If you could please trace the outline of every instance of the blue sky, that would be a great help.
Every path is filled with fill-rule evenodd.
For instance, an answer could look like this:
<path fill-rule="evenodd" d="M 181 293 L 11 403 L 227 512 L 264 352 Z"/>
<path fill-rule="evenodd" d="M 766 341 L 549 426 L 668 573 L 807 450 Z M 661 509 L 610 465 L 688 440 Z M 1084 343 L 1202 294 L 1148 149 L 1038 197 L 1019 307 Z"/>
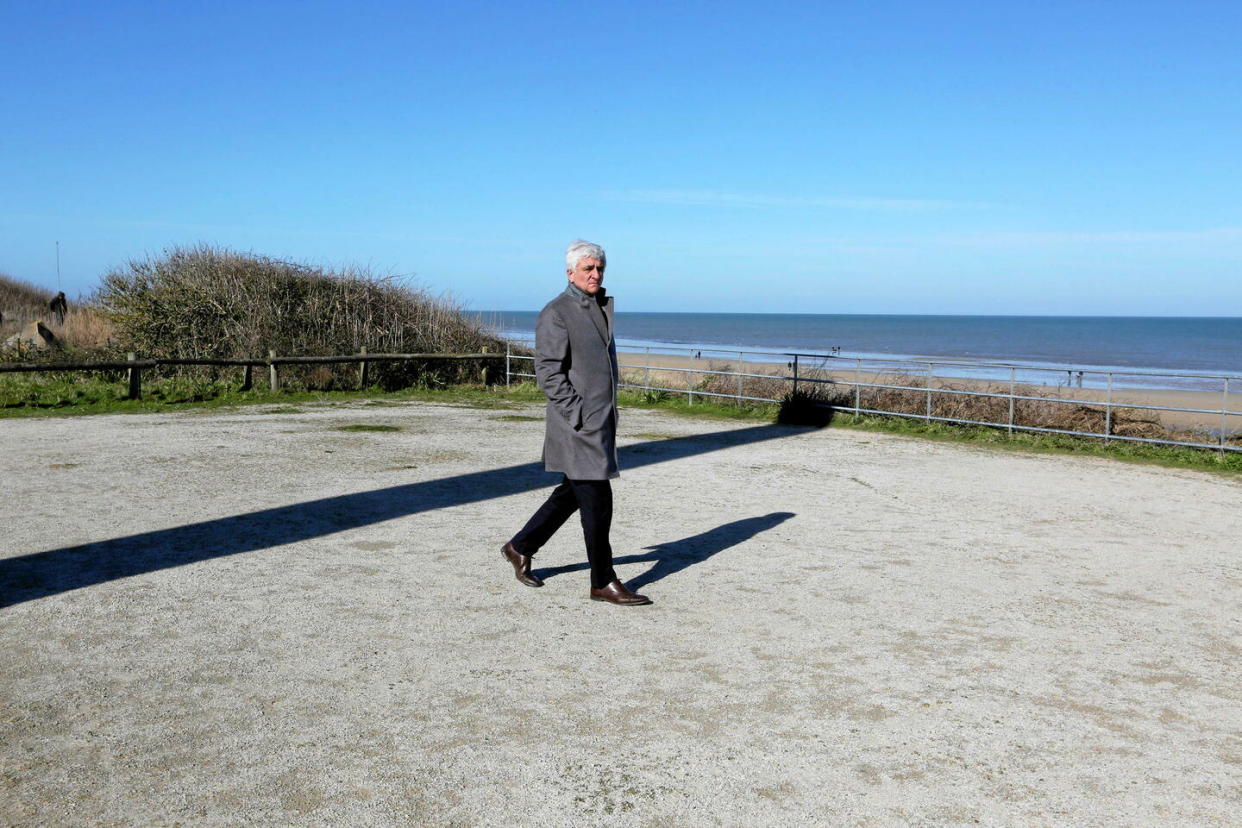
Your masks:
<path fill-rule="evenodd" d="M 562 250 L 576 236 L 598 241 L 610 251 L 608 286 L 623 310 L 872 313 L 1242 315 L 1242 4 L 1232 2 L 437 3 L 0 2 L 0 271 L 54 288 L 56 240 L 66 292 L 89 291 L 106 270 L 179 244 L 207 243 L 329 266 L 361 265 L 397 274 L 477 309 L 537 309 L 563 284 Z"/>

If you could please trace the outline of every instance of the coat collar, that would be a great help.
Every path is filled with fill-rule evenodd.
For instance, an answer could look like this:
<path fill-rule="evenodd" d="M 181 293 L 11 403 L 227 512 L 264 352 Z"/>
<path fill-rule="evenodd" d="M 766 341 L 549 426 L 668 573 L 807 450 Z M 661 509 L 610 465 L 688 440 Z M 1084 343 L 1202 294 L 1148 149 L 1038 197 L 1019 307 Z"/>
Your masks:
<path fill-rule="evenodd" d="M 604 300 L 600 302 L 596 297 L 586 293 L 570 281 L 564 293 L 573 299 L 585 310 L 589 311 L 592 304 L 598 303 L 607 321 L 601 318 L 601 314 L 591 312 L 587 314 L 605 344 L 611 341 L 611 330 L 613 326 L 613 299 L 607 295 L 605 288 L 601 287 L 597 295 Z"/>

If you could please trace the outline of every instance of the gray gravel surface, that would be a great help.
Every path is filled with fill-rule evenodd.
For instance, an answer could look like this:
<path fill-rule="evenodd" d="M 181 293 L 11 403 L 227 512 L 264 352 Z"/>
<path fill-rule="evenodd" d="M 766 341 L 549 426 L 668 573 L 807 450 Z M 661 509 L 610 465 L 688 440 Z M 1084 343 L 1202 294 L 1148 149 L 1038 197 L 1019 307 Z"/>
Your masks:
<path fill-rule="evenodd" d="M 537 558 L 546 588 L 520 586 L 497 552 L 556 482 L 538 469 L 541 409 L 357 403 L 185 413 L 0 421 L 4 469 L 0 571 L 0 824 L 545 825 L 1237 824 L 1242 808 L 1241 485 L 1228 478 L 1085 458 L 1015 454 L 885 435 L 685 419 L 662 412 L 623 411 L 613 539 L 620 571 L 656 603 L 627 609 L 590 602 L 579 529 L 570 523 Z M 342 430 L 357 425 L 398 427 L 396 431 Z"/>

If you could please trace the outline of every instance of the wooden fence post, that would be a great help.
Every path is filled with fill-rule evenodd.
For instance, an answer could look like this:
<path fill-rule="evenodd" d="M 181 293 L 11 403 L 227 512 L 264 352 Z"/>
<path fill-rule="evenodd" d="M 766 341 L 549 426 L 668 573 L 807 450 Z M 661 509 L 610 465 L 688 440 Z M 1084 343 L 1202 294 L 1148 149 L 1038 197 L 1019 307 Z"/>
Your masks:
<path fill-rule="evenodd" d="M 360 361 L 359 374 L 359 388 L 364 389 L 368 386 L 369 380 L 369 362 L 364 359 Z M 365 356 L 368 352 L 365 345 L 360 347 L 360 355 Z"/>
<path fill-rule="evenodd" d="M 273 360 L 277 357 L 275 350 L 269 349 L 269 369 L 270 391 L 275 392 L 279 390 L 279 384 L 278 369 L 276 364 Z"/>
<path fill-rule="evenodd" d="M 482 383 L 485 387 L 488 385 L 490 365 L 487 358 L 482 359 L 482 366 L 480 374 Z M 483 346 L 480 351 L 486 355 L 489 351 L 489 346 Z"/>
<path fill-rule="evenodd" d="M 141 395 L 141 369 L 135 366 L 128 368 L 128 399 L 133 400 L 139 399 Z M 127 361 L 132 363 L 136 361 L 137 357 L 135 352 L 129 352 L 127 356 Z"/>
<path fill-rule="evenodd" d="M 253 379 L 253 366 L 248 364 L 244 367 L 243 382 L 240 391 L 248 391 L 252 389 Z"/>

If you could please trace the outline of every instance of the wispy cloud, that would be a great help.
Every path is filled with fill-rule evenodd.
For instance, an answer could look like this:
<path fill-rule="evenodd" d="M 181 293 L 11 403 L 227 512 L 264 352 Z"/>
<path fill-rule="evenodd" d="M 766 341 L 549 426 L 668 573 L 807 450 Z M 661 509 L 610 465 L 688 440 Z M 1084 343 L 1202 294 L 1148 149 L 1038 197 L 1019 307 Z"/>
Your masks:
<path fill-rule="evenodd" d="M 973 208 L 988 206 L 980 203 L 945 200 L 869 197 L 805 196 L 731 192 L 714 190 L 642 189 L 604 191 L 599 195 L 603 200 L 663 205 L 729 207 L 761 209 L 768 208 L 821 208 L 894 211 L 917 211 Z"/>
<path fill-rule="evenodd" d="M 228 224 L 189 222 L 164 219 L 86 216 L 63 216 L 22 213 L 0 214 L 0 221 L 20 221 L 33 220 L 55 222 L 65 227 L 81 226 L 141 230 L 164 230 L 196 235 L 207 238 L 225 235 L 293 236 L 354 238 L 398 241 L 406 241 L 416 237 L 411 232 L 392 232 L 357 230 L 335 227 L 273 225 L 267 224 Z"/>
<path fill-rule="evenodd" d="M 1001 231 L 929 238 L 924 240 L 949 245 L 972 246 L 1013 246 L 1036 245 L 1092 244 L 1119 245 L 1236 242 L 1242 242 L 1242 227 L 1217 227 L 1213 228 L 1166 230 L 1063 231 Z"/>

